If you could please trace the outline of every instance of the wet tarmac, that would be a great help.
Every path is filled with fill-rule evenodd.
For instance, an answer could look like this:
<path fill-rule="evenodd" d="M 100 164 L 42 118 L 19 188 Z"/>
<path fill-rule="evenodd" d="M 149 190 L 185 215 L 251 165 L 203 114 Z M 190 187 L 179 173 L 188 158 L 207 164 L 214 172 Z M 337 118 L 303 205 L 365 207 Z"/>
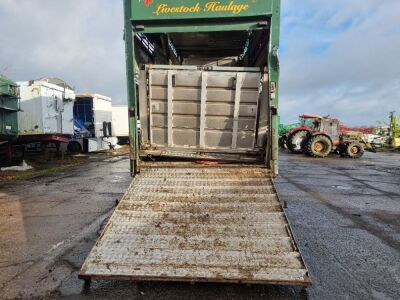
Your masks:
<path fill-rule="evenodd" d="M 170 299 L 400 299 L 400 154 L 366 154 L 362 160 L 342 159 L 334 156 L 323 160 L 282 153 L 280 162 L 281 176 L 275 181 L 281 200 L 287 207 L 286 211 L 299 247 L 308 266 L 314 285 L 308 289 L 293 287 L 217 284 L 159 283 L 154 282 L 142 283 L 114 281 L 97 281 L 87 287 L 77 278 L 80 267 L 95 242 L 102 227 L 130 182 L 128 157 L 122 157 L 77 167 L 65 173 L 0 186 L 0 299 Z"/>

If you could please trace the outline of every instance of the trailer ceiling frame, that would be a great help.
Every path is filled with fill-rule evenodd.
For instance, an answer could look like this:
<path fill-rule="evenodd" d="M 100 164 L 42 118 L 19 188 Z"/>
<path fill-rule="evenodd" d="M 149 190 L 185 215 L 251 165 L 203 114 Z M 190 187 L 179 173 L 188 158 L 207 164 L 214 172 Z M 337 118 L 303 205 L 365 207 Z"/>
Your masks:
<path fill-rule="evenodd" d="M 161 24 L 157 26 L 145 25 L 138 23 L 136 25 L 132 22 L 132 28 L 135 33 L 173 33 L 206 32 L 234 31 L 250 31 L 267 29 L 268 28 L 267 24 L 258 22 L 229 22 L 224 24 L 218 23 L 220 24 L 215 23 L 212 25 L 205 25 L 200 23 L 182 24 Z"/>

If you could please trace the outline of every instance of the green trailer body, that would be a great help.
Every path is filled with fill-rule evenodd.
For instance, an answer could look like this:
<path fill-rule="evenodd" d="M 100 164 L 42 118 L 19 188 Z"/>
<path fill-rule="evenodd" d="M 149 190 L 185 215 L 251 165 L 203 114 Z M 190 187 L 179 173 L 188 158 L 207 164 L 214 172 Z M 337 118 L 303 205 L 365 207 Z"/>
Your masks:
<path fill-rule="evenodd" d="M 9 141 L 15 139 L 18 133 L 18 116 L 17 118 L 19 107 L 19 89 L 17 84 L 9 79 L 5 77 L 0 75 L 0 141 Z"/>
<path fill-rule="evenodd" d="M 268 91 L 263 95 L 269 103 L 269 132 L 270 136 L 265 151 L 265 163 L 272 169 L 273 173 L 278 174 L 278 136 L 279 64 L 278 57 L 280 22 L 280 0 L 206 1 L 185 0 L 177 1 L 166 0 L 130 1 L 124 1 L 125 9 L 125 30 L 126 60 L 128 91 L 128 103 L 130 111 L 131 152 L 132 172 L 136 174 L 139 170 L 140 144 L 140 135 L 137 126 L 139 118 L 139 100 L 138 91 L 135 86 L 135 78 L 139 78 L 139 73 L 137 49 L 138 40 L 134 35 L 181 33 L 207 33 L 218 32 L 234 38 L 236 33 L 251 32 L 263 32 L 266 36 L 265 47 L 258 50 L 266 53 L 256 53 L 261 61 L 255 62 L 255 67 L 266 68 Z M 219 52 L 228 51 L 222 47 Z M 242 51 L 247 46 L 242 44 Z"/>
<path fill-rule="evenodd" d="M 273 179 L 278 172 L 278 108 L 279 64 L 277 55 L 279 44 L 280 0 L 223 0 L 217 1 L 173 0 L 125 0 L 125 34 L 130 134 L 132 183 L 114 212 L 99 239 L 86 259 L 79 276 L 83 280 L 102 279 L 248 283 L 311 286 L 311 280 L 296 243 L 284 210 L 274 187 Z"/>

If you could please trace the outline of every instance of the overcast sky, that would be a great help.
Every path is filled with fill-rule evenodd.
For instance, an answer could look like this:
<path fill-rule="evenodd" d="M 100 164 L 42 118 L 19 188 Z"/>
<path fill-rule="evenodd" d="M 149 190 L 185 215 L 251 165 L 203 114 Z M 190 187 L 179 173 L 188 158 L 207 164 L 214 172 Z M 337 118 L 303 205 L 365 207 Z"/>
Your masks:
<path fill-rule="evenodd" d="M 400 114 L 400 0 L 282 0 L 281 71 L 281 114 L 284 122 L 296 121 L 298 114 L 308 112 L 339 117 L 349 125 L 375 124 L 379 121 L 386 121 L 390 111 L 395 110 Z M 111 96 L 116 104 L 122 104 L 126 102 L 124 61 L 122 0 L 0 0 L 0 72 L 16 80 L 26 80 L 49 76 L 61 77 L 80 92 L 96 92 Z"/>

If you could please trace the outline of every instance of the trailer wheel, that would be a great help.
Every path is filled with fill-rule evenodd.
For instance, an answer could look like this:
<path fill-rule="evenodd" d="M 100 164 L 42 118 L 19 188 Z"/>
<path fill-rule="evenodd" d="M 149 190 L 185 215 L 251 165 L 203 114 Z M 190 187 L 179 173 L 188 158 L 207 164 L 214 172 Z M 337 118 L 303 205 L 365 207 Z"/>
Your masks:
<path fill-rule="evenodd" d="M 353 143 L 349 143 L 346 148 L 346 155 L 351 158 L 355 159 L 360 158 L 363 156 L 364 152 L 364 148 L 360 143 L 356 142 L 351 142 Z"/>
<path fill-rule="evenodd" d="M 311 137 L 307 142 L 305 151 L 308 156 L 310 156 L 318 158 L 322 158 L 326 157 L 331 153 L 332 149 L 332 144 L 331 140 L 327 137 L 323 135 L 318 135 Z"/>
<path fill-rule="evenodd" d="M 23 146 L 19 146 L 14 149 L 14 154 L 13 152 L 12 160 L 13 164 L 19 165 L 20 164 L 24 161 L 25 155 L 25 148 Z"/>
<path fill-rule="evenodd" d="M 78 153 L 82 152 L 82 147 L 79 142 L 73 141 L 71 142 L 69 142 L 67 148 L 68 152 L 73 153 Z"/>
<path fill-rule="evenodd" d="M 297 154 L 302 153 L 302 146 L 303 142 L 307 137 L 308 131 L 304 130 L 301 130 L 289 135 L 287 139 L 287 143 L 286 143 L 289 150 L 293 153 Z"/>

